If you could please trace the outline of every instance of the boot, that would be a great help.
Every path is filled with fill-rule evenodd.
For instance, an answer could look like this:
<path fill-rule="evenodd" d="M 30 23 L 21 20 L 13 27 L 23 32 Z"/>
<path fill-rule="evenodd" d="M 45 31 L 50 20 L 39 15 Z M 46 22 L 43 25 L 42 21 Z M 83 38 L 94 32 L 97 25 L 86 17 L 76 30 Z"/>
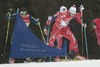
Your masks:
<path fill-rule="evenodd" d="M 56 56 L 55 60 L 54 61 L 54 62 L 58 62 L 60 60 L 60 56 Z"/>
<path fill-rule="evenodd" d="M 15 61 L 15 59 L 14 58 L 10 58 L 9 61 L 9 63 L 14 63 Z"/>
<path fill-rule="evenodd" d="M 87 59 L 83 56 L 79 55 L 79 53 L 74 53 L 76 54 L 76 58 L 80 60 L 84 60 Z"/>
<path fill-rule="evenodd" d="M 75 58 L 75 54 L 74 50 L 70 50 L 68 53 L 69 60 L 70 59 L 71 59 Z"/>

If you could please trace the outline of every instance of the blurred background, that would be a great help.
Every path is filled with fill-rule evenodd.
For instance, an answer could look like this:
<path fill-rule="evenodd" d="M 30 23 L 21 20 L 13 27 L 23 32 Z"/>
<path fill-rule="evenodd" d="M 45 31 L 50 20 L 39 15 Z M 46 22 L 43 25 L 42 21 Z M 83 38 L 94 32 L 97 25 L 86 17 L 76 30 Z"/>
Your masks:
<path fill-rule="evenodd" d="M 10 25 L 9 32 L 7 45 L 6 43 L 5 45 L 6 35 L 8 20 L 6 19 L 6 15 L 10 7 L 11 9 L 12 7 L 13 11 L 12 13 L 16 12 L 17 8 L 25 7 L 30 15 L 31 15 L 36 18 L 39 18 L 41 23 L 41 27 L 43 28 L 46 24 L 46 23 L 48 16 L 53 15 L 58 11 L 59 11 L 59 8 L 63 5 L 67 7 L 68 9 L 73 5 L 75 4 L 77 8 L 77 12 L 79 12 L 79 7 L 82 3 L 84 7 L 85 8 L 83 16 L 83 22 L 87 24 L 86 32 L 87 38 L 88 51 L 89 55 L 89 59 L 100 59 L 100 46 L 98 46 L 97 41 L 96 35 L 94 30 L 92 24 L 91 24 L 94 19 L 99 17 L 100 19 L 100 0 L 0 0 L 0 63 L 4 62 L 3 61 L 3 56 L 5 48 L 6 50 L 6 61 L 9 57 L 11 44 L 11 39 L 14 27 L 15 20 L 11 20 L 10 23 Z M 74 19 L 69 23 L 71 24 L 71 28 L 73 32 L 74 33 L 77 40 L 78 41 L 79 49 L 80 54 L 82 54 L 82 44 L 81 29 L 81 25 Z M 41 35 L 40 31 L 38 27 L 31 23 L 29 27 L 34 34 L 41 39 Z M 83 55 L 86 56 L 86 47 L 84 42 L 84 50 Z"/>

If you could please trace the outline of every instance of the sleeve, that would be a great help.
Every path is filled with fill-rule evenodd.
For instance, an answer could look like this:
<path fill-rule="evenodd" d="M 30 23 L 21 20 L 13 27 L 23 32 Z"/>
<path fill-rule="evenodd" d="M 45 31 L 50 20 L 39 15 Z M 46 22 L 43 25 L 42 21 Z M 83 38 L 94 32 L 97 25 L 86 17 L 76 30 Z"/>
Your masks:
<path fill-rule="evenodd" d="M 12 14 L 11 13 L 10 19 L 15 19 L 16 17 L 16 13 Z M 6 19 L 8 19 L 9 15 L 8 16 L 7 14 Z"/>
<path fill-rule="evenodd" d="M 75 18 L 80 24 L 84 24 L 83 23 L 80 17 L 75 17 Z"/>
<path fill-rule="evenodd" d="M 83 21 L 81 19 L 82 15 L 83 15 L 81 11 L 80 13 L 76 13 L 74 18 L 81 24 L 83 24 Z"/>
<path fill-rule="evenodd" d="M 36 25 L 38 25 L 38 22 L 33 16 L 29 15 L 30 21 L 32 22 Z"/>
<path fill-rule="evenodd" d="M 57 16 L 53 16 L 51 22 L 56 21 L 54 20 L 58 17 Z"/>
<path fill-rule="evenodd" d="M 54 22 L 57 17 L 58 13 L 57 11 L 57 13 L 53 15 L 51 20 L 47 20 L 46 22 L 46 26 L 47 25 L 51 24 L 51 22 Z"/>
<path fill-rule="evenodd" d="M 52 19 L 56 19 L 59 14 L 59 12 L 55 13 L 57 14 L 54 14 Z"/>
<path fill-rule="evenodd" d="M 78 17 L 82 17 L 83 16 L 83 12 L 78 12 L 80 13 L 76 13 L 75 16 Z"/>

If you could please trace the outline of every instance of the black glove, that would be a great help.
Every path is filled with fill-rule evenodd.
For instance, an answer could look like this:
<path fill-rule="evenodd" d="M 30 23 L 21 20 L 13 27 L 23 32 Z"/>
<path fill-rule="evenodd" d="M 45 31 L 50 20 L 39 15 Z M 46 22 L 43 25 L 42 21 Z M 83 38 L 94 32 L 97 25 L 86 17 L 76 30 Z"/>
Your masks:
<path fill-rule="evenodd" d="M 7 16 L 11 14 L 13 10 L 14 9 L 9 8 L 8 13 L 5 15 Z"/>

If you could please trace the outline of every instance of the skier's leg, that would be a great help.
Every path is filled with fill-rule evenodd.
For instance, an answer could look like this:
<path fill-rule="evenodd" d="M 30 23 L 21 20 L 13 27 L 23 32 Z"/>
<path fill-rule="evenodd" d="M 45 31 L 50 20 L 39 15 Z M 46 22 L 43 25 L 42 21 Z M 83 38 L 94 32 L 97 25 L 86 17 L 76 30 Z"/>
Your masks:
<path fill-rule="evenodd" d="M 79 59 L 84 59 L 86 58 L 80 55 L 79 54 L 78 45 L 76 40 L 73 34 L 70 29 L 66 31 L 69 33 L 65 34 L 64 33 L 64 37 L 66 37 L 70 42 L 69 47 L 69 51 L 70 49 L 71 53 L 73 53 L 74 56 L 73 57 L 75 56 Z M 71 54 L 71 56 L 72 56 L 72 55 Z"/>
<path fill-rule="evenodd" d="M 57 36 L 58 35 L 60 30 L 59 29 L 56 25 L 54 25 L 52 31 L 50 35 L 50 37 L 48 45 L 52 47 L 54 46 L 54 41 L 56 40 Z"/>
<path fill-rule="evenodd" d="M 58 42 L 57 48 L 60 49 L 61 49 L 62 45 L 62 38 L 63 36 L 62 35 L 58 35 L 57 38 L 57 44 Z"/>
<path fill-rule="evenodd" d="M 76 43 L 75 45 L 76 41 L 71 31 L 69 30 L 67 30 L 67 33 L 63 33 L 64 37 L 70 41 L 69 46 L 69 50 L 68 55 L 70 58 L 74 58 L 75 57 L 75 53 L 73 52 L 78 52 L 78 47 Z"/>
<path fill-rule="evenodd" d="M 56 39 L 57 39 L 57 44 L 58 42 L 57 48 L 60 49 L 61 49 L 62 45 L 62 35 L 58 35 Z M 60 56 L 56 56 L 55 60 L 54 61 L 56 62 L 60 60 Z"/>

